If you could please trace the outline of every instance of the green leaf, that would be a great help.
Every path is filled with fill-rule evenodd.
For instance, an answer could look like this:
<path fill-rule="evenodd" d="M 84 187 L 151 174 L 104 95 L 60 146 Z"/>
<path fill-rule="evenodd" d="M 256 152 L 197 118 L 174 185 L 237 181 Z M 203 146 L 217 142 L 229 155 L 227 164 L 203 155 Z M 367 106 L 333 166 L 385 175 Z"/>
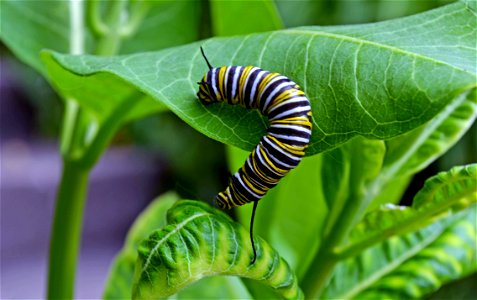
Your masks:
<path fill-rule="evenodd" d="M 130 298 L 132 289 L 134 270 L 137 257 L 137 248 L 141 241 L 148 236 L 151 231 L 165 226 L 166 222 L 166 212 L 178 199 L 177 195 L 173 193 L 167 193 L 157 198 L 138 216 L 128 233 L 123 247 L 115 259 L 113 263 L 107 279 L 103 296 L 104 299 L 121 299 Z"/>
<path fill-rule="evenodd" d="M 362 293 L 356 295 L 355 299 L 381 299 L 385 298 L 389 299 L 404 298 L 402 299 L 421 298 L 436 290 L 445 283 L 464 277 L 477 270 L 477 255 L 475 246 L 477 233 L 476 226 L 476 207 L 474 206 L 465 214 L 442 233 L 435 241 L 398 267 L 391 273 L 385 276 L 371 286 Z"/>
<path fill-rule="evenodd" d="M 333 276 L 324 293 L 322 298 L 371 299 L 402 299 L 421 298 L 432 291 L 449 281 L 461 278 L 477 270 L 475 245 L 477 230 L 475 220 L 476 207 L 473 206 L 464 211 L 440 220 L 418 231 L 401 236 L 394 236 L 377 245 L 366 250 L 357 256 L 340 262 L 335 269 Z"/>
<path fill-rule="evenodd" d="M 387 151 L 384 166 L 383 177 L 387 177 L 404 176 L 412 175 L 423 169 L 453 146 L 473 124 L 477 116 L 477 95 L 474 88 L 470 93 L 461 95 L 453 101 L 442 111 L 437 116 L 427 123 L 401 136 L 395 138 L 386 142 Z"/>
<path fill-rule="evenodd" d="M 177 203 L 168 213 L 168 225 L 150 235 L 139 247 L 139 255 L 135 275 L 135 283 L 133 293 L 133 299 L 165 297 L 176 293 L 183 288 L 203 277 L 217 275 L 231 275 L 255 279 L 275 289 L 283 297 L 289 299 L 298 299 L 304 297 L 298 287 L 296 278 L 287 264 L 266 242 L 259 238 L 255 239 L 257 250 L 257 259 L 254 265 L 250 265 L 253 255 L 248 232 L 222 212 L 213 208 L 202 202 L 184 200 Z"/>
<path fill-rule="evenodd" d="M 270 0 L 259 0 L 243 2 L 244 1 L 227 1 L 213 0 L 210 1 L 213 32 L 215 36 L 225 36 L 238 35 L 259 32 L 269 31 L 283 28 L 283 25 L 274 2 Z M 237 20 L 247 20 L 244 22 L 237 22 Z"/>
<path fill-rule="evenodd" d="M 132 291 L 134 270 L 137 258 L 137 249 L 141 241 L 148 237 L 151 232 L 166 225 L 166 213 L 179 198 L 175 193 L 170 192 L 156 198 L 138 217 L 130 229 L 126 238 L 125 244 L 114 260 L 110 270 L 103 295 L 103 299 L 123 299 L 130 298 Z M 175 299 L 206 298 L 213 298 L 217 299 L 230 298 L 250 298 L 248 291 L 238 279 L 231 277 L 212 277 L 200 281 L 190 286 L 175 296 Z M 212 286 L 220 287 L 220 289 L 211 289 Z"/>
<path fill-rule="evenodd" d="M 199 46 L 203 46 L 213 65 L 256 65 L 265 69 L 282 73 L 294 80 L 305 90 L 312 104 L 314 119 L 314 128 L 308 155 L 331 149 L 359 134 L 370 138 L 387 139 L 409 131 L 432 119 L 453 100 L 476 86 L 476 77 L 474 65 L 476 56 L 475 45 L 476 40 L 475 11 L 460 1 L 426 13 L 396 20 L 366 25 L 331 27 L 306 27 L 238 37 L 212 39 L 204 42 L 162 51 L 107 58 L 87 56 L 76 57 L 50 52 L 43 57 L 49 68 L 62 71 L 51 73 L 51 77 L 64 95 L 74 94 L 80 103 L 85 102 L 78 91 L 63 88 L 70 85 L 71 77 L 89 78 L 92 86 L 104 86 L 104 82 L 117 82 L 118 78 L 132 89 L 138 89 L 152 98 L 164 104 L 189 124 L 210 137 L 246 150 L 252 149 L 265 132 L 267 121 L 256 112 L 239 107 L 228 107 L 218 104 L 205 107 L 196 100 L 197 82 L 207 70 L 205 63 L 200 55 Z M 88 95 L 90 99 L 101 99 L 94 95 Z"/>
<path fill-rule="evenodd" d="M 477 202 L 477 164 L 463 166 L 457 166 L 447 172 L 442 172 L 427 180 L 424 186 L 414 198 L 412 207 L 407 207 L 390 205 L 386 205 L 376 210 L 369 213 L 354 229 L 351 233 L 346 247 L 335 249 L 339 256 L 346 257 L 352 256 L 364 249 L 395 235 L 399 235 L 417 230 L 428 225 L 438 219 L 447 216 L 467 207 Z"/>

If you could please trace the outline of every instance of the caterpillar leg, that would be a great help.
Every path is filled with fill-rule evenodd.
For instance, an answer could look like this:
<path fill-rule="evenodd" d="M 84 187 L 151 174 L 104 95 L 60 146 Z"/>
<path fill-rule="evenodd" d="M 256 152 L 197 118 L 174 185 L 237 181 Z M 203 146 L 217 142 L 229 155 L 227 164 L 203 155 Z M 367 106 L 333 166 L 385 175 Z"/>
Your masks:
<path fill-rule="evenodd" d="M 253 265 L 256 260 L 257 255 L 254 241 L 253 236 L 253 227 L 255 215 L 256 209 L 258 205 L 259 200 L 255 200 L 253 206 L 252 214 L 251 218 L 250 227 L 250 238 L 254 256 L 252 261 L 251 262 Z"/>

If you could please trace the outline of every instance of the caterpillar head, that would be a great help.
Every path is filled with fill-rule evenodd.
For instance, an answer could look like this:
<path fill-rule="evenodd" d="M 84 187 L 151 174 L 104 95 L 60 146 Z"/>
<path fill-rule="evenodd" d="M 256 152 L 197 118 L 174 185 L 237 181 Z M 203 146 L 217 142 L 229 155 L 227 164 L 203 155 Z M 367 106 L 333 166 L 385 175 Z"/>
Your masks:
<path fill-rule="evenodd" d="M 216 97 L 214 97 L 215 95 L 213 91 L 212 84 L 206 79 L 212 77 L 208 74 L 214 71 L 214 69 L 206 57 L 202 47 L 200 47 L 200 52 L 201 50 L 202 55 L 206 62 L 209 68 L 209 70 L 198 84 L 199 84 L 199 90 L 197 94 L 198 99 L 203 103 L 206 104 L 213 102 Z"/>
<path fill-rule="evenodd" d="M 207 81 L 208 73 L 207 73 L 198 84 L 199 84 L 199 91 L 197 92 L 197 96 L 200 101 L 204 104 L 208 104 L 212 102 L 213 102 L 213 90 L 211 84 Z"/>

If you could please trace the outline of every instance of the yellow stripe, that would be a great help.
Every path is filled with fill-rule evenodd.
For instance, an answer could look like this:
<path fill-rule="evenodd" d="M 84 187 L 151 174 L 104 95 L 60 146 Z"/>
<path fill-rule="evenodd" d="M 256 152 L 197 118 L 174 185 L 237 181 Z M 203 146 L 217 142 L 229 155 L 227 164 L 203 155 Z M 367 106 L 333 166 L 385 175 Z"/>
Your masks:
<path fill-rule="evenodd" d="M 220 95 L 220 99 L 225 100 L 225 93 L 224 86 L 225 78 L 225 74 L 228 68 L 229 67 L 222 67 L 219 69 L 218 78 L 218 91 Z"/>
<path fill-rule="evenodd" d="M 272 140 L 275 144 L 289 153 L 299 157 L 303 157 L 304 155 L 304 151 L 305 147 L 303 146 L 295 146 L 280 142 L 274 137 L 270 135 L 268 135 L 268 138 Z"/>
<path fill-rule="evenodd" d="M 264 182 L 272 184 L 274 184 L 279 180 L 272 178 L 268 177 L 266 174 L 261 171 L 257 164 L 257 157 L 254 150 L 252 154 L 252 164 L 253 170 Z"/>
<path fill-rule="evenodd" d="M 262 156 L 265 160 L 269 167 L 270 167 L 277 173 L 281 174 L 285 174 L 290 170 L 287 170 L 281 169 L 274 165 L 268 157 L 268 156 L 264 150 L 263 147 L 261 147 L 259 148 L 262 154 Z"/>
<path fill-rule="evenodd" d="M 251 70 L 252 70 L 253 66 L 246 66 L 243 71 L 239 80 L 238 89 L 239 87 L 239 93 L 238 93 L 241 104 L 244 105 L 244 101 L 243 88 Z"/>
<path fill-rule="evenodd" d="M 242 179 L 247 186 L 249 188 L 254 192 L 259 195 L 263 195 L 262 196 L 266 193 L 265 192 L 256 188 L 255 187 L 245 176 L 243 177 L 242 178 Z"/>
<path fill-rule="evenodd" d="M 272 79 L 280 75 L 279 73 L 270 73 L 264 77 L 260 83 L 258 89 L 258 99 L 260 99 L 264 89 L 269 84 Z"/>

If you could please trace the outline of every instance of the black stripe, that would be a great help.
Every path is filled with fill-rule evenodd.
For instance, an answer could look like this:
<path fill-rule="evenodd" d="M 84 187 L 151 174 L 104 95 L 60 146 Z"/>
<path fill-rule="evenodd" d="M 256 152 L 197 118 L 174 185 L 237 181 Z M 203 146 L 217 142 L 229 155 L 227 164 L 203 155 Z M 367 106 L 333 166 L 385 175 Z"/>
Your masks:
<path fill-rule="evenodd" d="M 262 70 L 258 68 L 248 74 L 248 80 L 245 89 L 244 97 L 244 101 L 246 106 L 246 108 L 251 108 L 256 106 L 254 102 L 253 101 L 251 106 L 249 103 L 252 98 L 251 97 L 251 92 L 253 84 L 254 81 L 260 71 L 262 71 Z"/>
<path fill-rule="evenodd" d="M 291 80 L 284 78 L 285 79 L 280 79 L 267 86 L 263 92 L 260 101 L 259 109 L 260 109 L 262 113 L 266 115 L 267 113 L 264 109 L 265 101 L 269 96 L 275 89 L 277 87 L 281 84 L 283 83 L 287 83 L 291 82 Z M 285 86 L 280 89 L 270 101 L 268 105 L 267 110 L 270 108 L 274 101 L 276 97 L 283 93 L 285 91 L 292 88 L 292 86 Z"/>
<path fill-rule="evenodd" d="M 263 164 L 259 159 L 254 151 L 251 155 L 252 155 L 256 156 L 251 158 L 255 161 L 257 169 L 263 174 L 267 177 L 271 179 L 270 181 L 277 181 L 283 177 L 283 176 L 275 174 L 275 173 L 268 169 L 267 165 L 265 165 L 266 161 Z"/>
<path fill-rule="evenodd" d="M 283 104 L 268 114 L 268 117 L 271 119 L 275 118 L 278 115 L 289 110 L 300 107 L 304 107 L 309 106 L 309 101 L 306 99 L 303 100 L 298 102 L 288 103 Z M 309 110 L 298 112 L 297 112 L 290 115 L 285 118 L 287 118 L 303 116 L 307 114 Z M 276 105 L 271 105 L 273 106 L 269 106 L 269 110 L 275 106 Z M 285 100 L 285 101 L 295 98 L 293 97 L 292 98 Z"/>
<path fill-rule="evenodd" d="M 284 154 L 278 150 L 277 150 L 272 146 L 272 142 L 277 148 L 283 149 L 282 150 L 287 153 L 291 156 L 298 158 L 294 155 L 290 153 L 285 149 L 276 144 L 271 140 L 269 140 L 270 142 L 269 144 L 264 138 L 259 142 L 263 145 L 264 149 L 280 161 L 293 167 L 297 166 L 299 162 L 299 161 L 295 160 Z M 289 169 L 289 167 L 286 168 Z"/>
<path fill-rule="evenodd" d="M 290 136 L 295 136 L 307 139 L 310 139 L 311 135 L 310 132 L 306 132 L 291 128 L 285 128 L 279 127 L 281 128 L 274 127 L 273 125 L 269 127 L 268 131 L 269 133 L 280 134 Z M 303 126 L 297 125 L 290 125 L 293 126 L 298 127 L 306 129 L 310 129 L 308 128 Z"/>
<path fill-rule="evenodd" d="M 227 99 L 229 103 L 231 103 L 232 97 L 233 78 L 237 68 L 236 66 L 232 66 L 227 68 L 230 69 L 227 75 L 227 76 L 224 77 L 224 84 L 226 79 L 227 82 L 227 86 L 226 84 L 225 89 L 226 99 Z"/>

